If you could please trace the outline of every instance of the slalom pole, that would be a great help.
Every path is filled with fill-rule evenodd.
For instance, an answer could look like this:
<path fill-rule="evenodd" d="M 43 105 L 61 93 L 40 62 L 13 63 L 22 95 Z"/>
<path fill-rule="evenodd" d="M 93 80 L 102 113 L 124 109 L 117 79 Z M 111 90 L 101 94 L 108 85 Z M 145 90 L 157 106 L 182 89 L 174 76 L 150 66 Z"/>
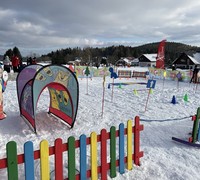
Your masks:
<path fill-rule="evenodd" d="M 88 75 L 87 77 L 87 96 L 88 94 Z"/>
<path fill-rule="evenodd" d="M 114 79 L 113 77 L 112 87 L 112 91 L 111 102 L 113 102 L 113 98 L 114 88 Z"/>
<path fill-rule="evenodd" d="M 177 81 L 177 88 L 179 91 L 179 78 Z"/>
<path fill-rule="evenodd" d="M 163 85 L 162 94 L 164 90 L 165 77 L 163 77 Z"/>
<path fill-rule="evenodd" d="M 103 118 L 104 107 L 104 103 L 105 89 L 105 74 L 103 77 L 103 90 L 102 103 L 102 116 Z"/>
<path fill-rule="evenodd" d="M 163 90 L 164 88 L 165 79 L 166 75 L 166 71 L 164 71 L 163 74 Z"/>
<path fill-rule="evenodd" d="M 151 89 L 150 87 L 149 90 L 147 98 L 145 107 L 145 111 L 146 111 L 149 98 Z"/>

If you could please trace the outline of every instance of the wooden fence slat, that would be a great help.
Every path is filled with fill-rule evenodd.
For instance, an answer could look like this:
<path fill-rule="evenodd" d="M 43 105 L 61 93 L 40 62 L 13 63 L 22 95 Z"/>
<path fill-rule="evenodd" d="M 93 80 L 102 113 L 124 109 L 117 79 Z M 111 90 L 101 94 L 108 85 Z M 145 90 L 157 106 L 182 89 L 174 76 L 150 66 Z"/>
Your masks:
<path fill-rule="evenodd" d="M 91 180 L 97 180 L 99 172 L 101 175 L 101 179 L 106 180 L 107 178 L 107 171 L 110 170 L 110 177 L 112 178 L 116 177 L 116 167 L 119 166 L 119 171 L 121 174 L 125 172 L 125 163 L 127 163 L 127 169 L 130 170 L 133 168 L 133 160 L 136 165 L 139 165 L 139 160 L 143 155 L 143 151 L 140 152 L 140 133 L 143 129 L 143 125 L 140 125 L 139 117 L 137 116 L 135 119 L 135 125 L 136 126 L 132 127 L 132 120 L 127 120 L 127 128 L 124 128 L 124 124 L 122 122 L 119 126 L 119 130 L 117 132 L 115 127 L 113 125 L 110 129 L 110 134 L 104 129 L 101 130 L 101 134 L 97 136 L 98 135 L 94 132 L 91 133 L 90 137 L 86 137 L 85 135 L 81 135 L 79 140 L 75 141 L 74 137 L 68 137 L 68 143 L 62 143 L 62 139 L 59 138 L 55 140 L 55 145 L 49 148 L 48 141 L 44 140 L 40 142 L 40 150 L 33 151 L 33 143 L 30 141 L 24 144 L 24 154 L 17 155 L 17 144 L 13 141 L 9 142 L 6 146 L 7 152 L 7 158 L 1 159 L 1 169 L 7 167 L 8 173 L 8 180 L 18 179 L 18 164 L 22 164 L 24 161 L 25 173 L 25 178 L 29 180 L 34 180 L 34 160 L 40 159 L 41 176 L 40 179 L 43 180 L 50 179 L 50 170 L 49 157 L 55 154 L 55 180 L 63 179 L 63 152 L 68 151 L 68 180 L 74 180 L 91 178 Z M 76 148 L 80 148 L 80 174 L 76 174 L 76 168 L 75 153 Z M 90 143 L 91 168 L 87 170 L 87 147 Z M 97 142 L 101 142 L 101 165 L 98 166 L 97 147 Z M 110 139 L 110 162 L 107 162 L 107 140 Z M 120 159 L 116 160 L 116 140 L 119 136 L 119 158 Z M 125 142 L 125 135 L 127 135 L 127 157 L 125 157 L 125 150 L 124 146 Z M 134 134 L 134 142 L 133 139 L 133 132 Z M 133 144 L 134 146 L 134 154 L 133 151 Z"/>
<path fill-rule="evenodd" d="M 35 179 L 34 170 L 34 155 L 33 142 L 29 141 L 25 143 L 24 146 L 24 161 L 25 175 L 25 179 L 28 180 L 33 180 Z"/>
<path fill-rule="evenodd" d="M 140 156 L 139 158 L 140 146 L 139 142 L 140 140 L 140 132 L 139 125 L 140 127 L 139 121 L 139 117 L 137 116 L 135 117 L 135 121 L 134 136 L 134 163 L 139 166 L 139 160 Z"/>
<path fill-rule="evenodd" d="M 72 136 L 71 135 L 68 139 L 68 179 L 71 180 L 75 180 L 76 169 L 75 164 L 75 138 Z"/>
<path fill-rule="evenodd" d="M 7 166 L 8 176 L 8 180 L 18 180 L 18 170 L 17 155 L 17 145 L 15 141 L 11 141 L 6 144 L 7 156 Z"/>
<path fill-rule="evenodd" d="M 124 146 L 125 145 L 124 142 L 124 125 L 122 122 L 119 126 L 119 170 L 120 174 L 123 174 L 125 172 L 125 168 L 124 157 L 125 157 Z"/>
<path fill-rule="evenodd" d="M 192 135 L 193 139 L 192 137 L 192 142 L 195 143 L 196 143 L 198 137 L 198 133 L 197 135 L 198 131 L 200 118 L 200 107 L 198 107 L 197 111 L 196 120 L 194 121 Z"/>
<path fill-rule="evenodd" d="M 132 136 L 132 120 L 128 120 L 127 123 L 127 169 L 130 170 L 131 170 L 133 166 L 132 161 L 132 141 L 133 143 Z"/>
<path fill-rule="evenodd" d="M 199 122 L 198 133 L 197 141 L 200 141 L 200 124 Z"/>
<path fill-rule="evenodd" d="M 45 180 L 50 179 L 50 174 L 49 159 L 49 148 L 48 141 L 46 140 L 42 140 L 40 144 L 40 158 L 41 164 L 40 162 L 41 174 L 41 180 Z"/>
<path fill-rule="evenodd" d="M 59 138 L 55 140 L 55 145 L 54 143 L 55 147 L 55 180 L 59 180 L 63 179 L 63 157 L 62 140 L 63 139 Z"/>
<path fill-rule="evenodd" d="M 112 178 L 116 177 L 116 129 L 113 125 L 110 130 L 110 159 L 111 157 L 110 162 L 110 166 L 111 164 L 110 171 L 110 177 Z"/>
<path fill-rule="evenodd" d="M 91 138 L 91 145 L 90 143 L 91 147 L 91 152 L 90 150 L 91 154 L 91 178 L 92 180 L 96 180 L 98 179 L 97 166 L 97 134 L 94 132 L 92 132 L 90 136 Z"/>
<path fill-rule="evenodd" d="M 108 170 L 107 165 L 107 140 L 106 136 L 107 138 L 107 133 L 106 129 L 102 129 L 101 132 L 101 179 L 103 180 L 107 180 L 107 168 Z"/>
<path fill-rule="evenodd" d="M 84 134 L 80 136 L 80 179 L 83 180 L 87 179 L 87 161 L 86 146 L 87 148 L 86 139 L 86 134 L 85 136 Z"/>

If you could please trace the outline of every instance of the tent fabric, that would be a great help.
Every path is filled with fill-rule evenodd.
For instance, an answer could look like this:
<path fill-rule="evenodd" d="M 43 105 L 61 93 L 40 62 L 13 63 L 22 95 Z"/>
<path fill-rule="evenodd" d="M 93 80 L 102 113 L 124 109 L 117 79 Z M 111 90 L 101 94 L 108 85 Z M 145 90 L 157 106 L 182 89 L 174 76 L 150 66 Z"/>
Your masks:
<path fill-rule="evenodd" d="M 24 68 L 20 73 L 17 78 L 17 88 L 18 98 L 20 110 L 20 115 L 24 117 L 30 124 L 33 128 L 36 133 L 36 128 L 35 121 L 37 104 L 40 95 L 45 88 L 47 88 L 49 92 L 50 98 L 49 113 L 52 113 L 70 126 L 73 127 L 75 121 L 78 108 L 79 92 L 79 88 L 77 79 L 74 73 L 68 68 L 63 66 L 55 65 L 39 66 L 35 65 L 31 65 Z"/>
<path fill-rule="evenodd" d="M 17 86 L 18 102 L 19 102 L 21 95 L 22 92 L 24 87 L 29 80 L 30 82 L 31 78 L 32 80 L 38 70 L 43 66 L 38 64 L 36 65 L 30 65 L 25 67 L 27 68 L 23 68 L 21 72 L 18 75 L 16 80 Z"/>

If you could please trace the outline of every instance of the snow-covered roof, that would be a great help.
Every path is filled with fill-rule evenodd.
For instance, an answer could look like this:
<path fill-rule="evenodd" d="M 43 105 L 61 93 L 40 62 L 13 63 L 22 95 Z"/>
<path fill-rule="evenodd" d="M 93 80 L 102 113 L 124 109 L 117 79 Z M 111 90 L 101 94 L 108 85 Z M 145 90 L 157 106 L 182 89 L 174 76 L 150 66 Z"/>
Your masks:
<path fill-rule="evenodd" d="M 195 56 L 193 57 L 186 54 L 189 59 L 195 64 L 198 64 L 199 66 L 200 62 L 200 61 L 197 60 Z M 176 59 L 172 62 L 174 64 L 178 58 Z M 194 59 L 194 57 L 195 57 L 195 58 Z"/>
<path fill-rule="evenodd" d="M 119 62 L 123 62 L 123 61 L 127 63 L 128 64 L 130 64 L 132 62 L 128 59 L 126 58 L 122 58 L 120 59 L 115 63 L 117 64 Z"/>
<path fill-rule="evenodd" d="M 123 59 L 126 63 L 130 63 L 130 60 L 126 58 L 123 58 Z"/>
<path fill-rule="evenodd" d="M 188 56 L 191 60 L 191 62 L 192 60 L 194 64 L 200 64 L 200 62 L 199 62 L 194 58 L 188 55 Z"/>
<path fill-rule="evenodd" d="M 130 62 L 135 62 L 135 63 L 140 61 L 138 60 L 140 59 L 136 58 L 134 59 Z"/>
<path fill-rule="evenodd" d="M 156 60 L 157 54 L 155 53 L 153 54 L 143 54 L 143 56 L 144 56 L 150 60 L 152 62 L 156 62 Z"/>
<path fill-rule="evenodd" d="M 199 62 L 200 62 L 200 53 L 197 53 L 193 54 L 194 58 Z"/>

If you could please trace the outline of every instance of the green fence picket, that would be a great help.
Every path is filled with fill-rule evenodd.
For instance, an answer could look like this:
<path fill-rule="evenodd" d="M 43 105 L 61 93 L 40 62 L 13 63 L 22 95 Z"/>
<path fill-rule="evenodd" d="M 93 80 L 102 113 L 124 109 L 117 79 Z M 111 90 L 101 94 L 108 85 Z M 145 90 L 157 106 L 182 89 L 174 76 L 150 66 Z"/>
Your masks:
<path fill-rule="evenodd" d="M 111 164 L 110 171 L 110 177 L 112 178 L 116 177 L 116 129 L 113 125 L 110 130 L 110 159 L 111 157 L 110 162 L 110 166 Z"/>
<path fill-rule="evenodd" d="M 12 141 L 8 142 L 6 146 L 7 154 L 7 165 L 8 167 L 7 166 L 8 176 L 8 180 L 18 180 L 18 170 L 17 155 L 17 145 L 15 141 Z"/>
<path fill-rule="evenodd" d="M 75 138 L 72 136 L 68 138 L 68 176 L 69 180 L 74 180 L 75 178 L 76 169 L 75 166 Z"/>
<path fill-rule="evenodd" d="M 197 140 L 198 134 L 197 135 L 198 131 L 200 118 L 200 107 L 198 107 L 197 111 L 196 120 L 194 122 L 192 134 L 192 139 L 193 137 L 192 141 L 194 144 Z"/>

